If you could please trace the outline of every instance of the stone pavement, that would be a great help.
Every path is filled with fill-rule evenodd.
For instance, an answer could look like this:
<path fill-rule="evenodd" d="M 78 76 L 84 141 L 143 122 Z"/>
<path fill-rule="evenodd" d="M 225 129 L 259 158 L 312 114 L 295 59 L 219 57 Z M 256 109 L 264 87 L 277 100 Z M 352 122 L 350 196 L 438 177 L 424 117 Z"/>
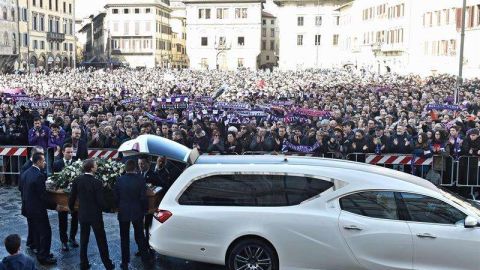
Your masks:
<path fill-rule="evenodd" d="M 20 235 L 22 239 L 22 251 L 27 254 L 33 257 L 33 254 L 25 247 L 27 232 L 27 227 L 26 220 L 21 214 L 20 194 L 17 187 L 0 187 L 0 259 L 8 255 L 3 244 L 3 240 L 8 234 L 16 233 Z M 68 252 L 62 252 L 58 231 L 58 214 L 54 211 L 49 211 L 50 222 L 52 229 L 52 247 L 51 251 L 58 260 L 58 265 L 50 267 L 43 267 L 38 264 L 38 268 L 43 270 L 66 269 L 70 270 L 79 269 L 79 249 L 72 249 Z M 162 270 L 224 270 L 225 267 L 210 265 L 182 260 L 168 257 L 156 254 L 155 269 Z M 117 219 L 115 214 L 104 214 L 105 228 L 109 245 L 110 257 L 116 265 L 116 269 L 120 269 L 121 255 L 119 228 Z M 92 266 L 91 270 L 103 269 L 93 233 L 91 235 L 88 252 L 89 259 Z M 137 249 L 133 236 L 133 230 L 131 234 L 130 246 L 131 250 L 131 260 L 130 269 L 143 269 L 142 264 L 140 259 L 134 256 Z M 77 235 L 77 241 L 79 241 L 79 232 Z"/>

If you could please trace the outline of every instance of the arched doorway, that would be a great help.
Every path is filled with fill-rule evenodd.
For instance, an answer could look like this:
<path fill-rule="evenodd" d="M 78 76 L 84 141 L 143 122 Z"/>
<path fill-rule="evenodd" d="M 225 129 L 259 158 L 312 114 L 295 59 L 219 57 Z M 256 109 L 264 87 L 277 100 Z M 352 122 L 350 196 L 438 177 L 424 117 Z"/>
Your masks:
<path fill-rule="evenodd" d="M 38 60 L 36 56 L 31 56 L 30 59 L 30 66 L 33 66 L 33 68 L 36 68 L 38 64 Z"/>
<path fill-rule="evenodd" d="M 38 67 L 42 69 L 45 69 L 46 62 L 46 58 L 45 55 L 40 55 L 38 63 Z"/>
<path fill-rule="evenodd" d="M 54 57 L 52 56 L 48 56 L 47 61 L 47 70 L 50 71 L 53 67 L 54 61 Z"/>
<path fill-rule="evenodd" d="M 61 58 L 58 56 L 55 57 L 54 68 L 57 69 L 61 69 Z"/>
<path fill-rule="evenodd" d="M 217 57 L 217 68 L 220 70 L 227 70 L 228 68 L 227 56 L 225 52 L 220 52 Z"/>

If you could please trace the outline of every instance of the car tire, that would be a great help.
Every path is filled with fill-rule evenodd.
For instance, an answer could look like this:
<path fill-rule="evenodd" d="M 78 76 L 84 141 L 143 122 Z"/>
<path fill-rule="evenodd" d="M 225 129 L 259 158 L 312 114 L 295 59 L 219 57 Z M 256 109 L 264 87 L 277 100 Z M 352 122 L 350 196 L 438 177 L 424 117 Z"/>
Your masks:
<path fill-rule="evenodd" d="M 279 270 L 279 266 L 278 257 L 273 247 L 269 244 L 264 241 L 257 239 L 245 239 L 240 241 L 233 246 L 230 251 L 228 255 L 228 259 L 227 264 L 228 270 L 248 269 L 269 270 Z"/>

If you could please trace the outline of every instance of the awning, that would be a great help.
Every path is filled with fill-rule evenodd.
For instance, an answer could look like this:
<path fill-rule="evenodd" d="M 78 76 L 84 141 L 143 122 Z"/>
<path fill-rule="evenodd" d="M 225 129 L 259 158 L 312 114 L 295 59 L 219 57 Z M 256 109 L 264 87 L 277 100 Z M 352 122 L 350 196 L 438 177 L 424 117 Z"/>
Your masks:
<path fill-rule="evenodd" d="M 135 139 L 127 141 L 120 146 L 118 150 L 120 152 L 125 156 L 130 156 L 146 154 L 147 155 L 160 156 L 164 156 L 168 159 L 185 163 L 190 165 L 195 163 L 200 154 L 197 149 L 191 149 L 173 141 L 165 138 L 153 135 L 141 135 Z"/>

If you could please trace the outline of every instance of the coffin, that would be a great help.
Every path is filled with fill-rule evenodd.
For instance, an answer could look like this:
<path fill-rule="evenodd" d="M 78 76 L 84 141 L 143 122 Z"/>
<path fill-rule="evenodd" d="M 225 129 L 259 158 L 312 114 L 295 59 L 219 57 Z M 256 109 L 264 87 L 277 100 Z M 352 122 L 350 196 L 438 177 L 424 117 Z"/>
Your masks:
<path fill-rule="evenodd" d="M 148 213 L 153 214 L 157 209 L 159 205 L 162 198 L 161 188 L 157 188 L 154 190 L 148 188 L 146 194 L 148 201 Z M 69 193 L 65 192 L 61 190 L 47 190 L 50 200 L 54 203 L 64 208 L 69 211 L 68 206 L 69 197 Z M 105 211 L 108 213 L 112 213 L 117 212 L 115 205 L 114 206 L 113 194 L 110 190 L 105 190 L 105 199 L 107 203 L 109 209 L 113 209 L 110 211 Z M 75 205 L 75 210 L 78 210 L 79 206 L 78 198 Z"/>

